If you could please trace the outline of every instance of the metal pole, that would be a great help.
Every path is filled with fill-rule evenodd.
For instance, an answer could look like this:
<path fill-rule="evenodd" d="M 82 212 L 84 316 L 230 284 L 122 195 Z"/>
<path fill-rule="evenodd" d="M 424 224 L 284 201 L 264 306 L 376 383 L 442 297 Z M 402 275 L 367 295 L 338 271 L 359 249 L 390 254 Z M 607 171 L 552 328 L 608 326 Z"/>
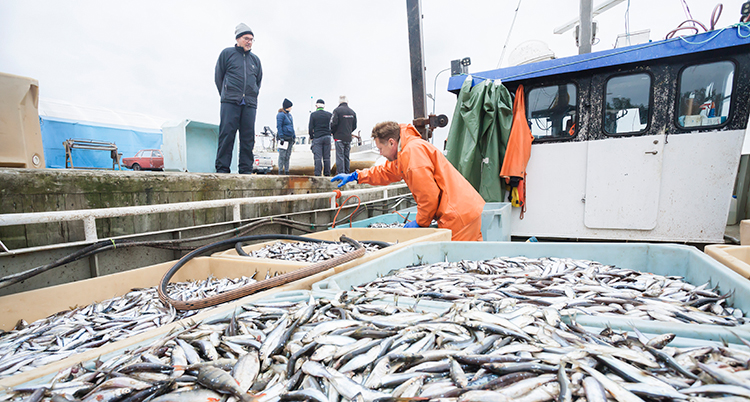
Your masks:
<path fill-rule="evenodd" d="M 432 97 L 433 103 L 433 109 L 432 113 L 433 115 L 435 114 L 436 104 L 436 82 L 439 75 L 443 72 L 450 70 L 451 68 L 449 67 L 437 73 L 434 80 L 433 93 L 432 92 L 433 99 Z"/>
<path fill-rule="evenodd" d="M 412 92 L 414 119 L 424 118 L 427 117 L 427 109 L 425 99 L 425 72 L 423 56 L 422 25 L 421 0 L 407 0 L 407 11 L 408 33 L 411 70 Z M 425 141 L 427 138 L 427 129 L 423 126 L 417 127 Z"/>
<path fill-rule="evenodd" d="M 593 35 L 592 36 L 593 22 L 593 0 L 580 0 L 580 17 L 579 40 L 579 54 L 584 54 L 591 53 L 591 46 Z"/>

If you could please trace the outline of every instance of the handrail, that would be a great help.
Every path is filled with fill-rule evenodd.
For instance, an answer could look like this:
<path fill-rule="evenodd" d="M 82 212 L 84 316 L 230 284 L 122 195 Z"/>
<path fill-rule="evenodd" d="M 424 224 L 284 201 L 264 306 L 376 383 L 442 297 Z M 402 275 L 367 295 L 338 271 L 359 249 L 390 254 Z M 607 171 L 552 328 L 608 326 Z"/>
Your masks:
<path fill-rule="evenodd" d="M 240 206 L 273 202 L 283 202 L 329 198 L 331 203 L 331 208 L 336 208 L 337 192 L 321 192 L 323 193 L 300 194 L 280 196 L 271 196 L 224 199 L 165 204 L 78 210 L 4 214 L 0 214 L 0 226 L 6 226 L 83 220 L 86 241 L 94 241 L 98 240 L 95 222 L 96 218 L 108 218 L 170 212 L 176 212 L 233 206 L 233 222 L 241 221 Z M 404 188 L 407 184 L 398 184 L 388 186 L 354 190 L 342 191 L 341 196 L 357 195 L 382 192 L 384 198 L 388 198 L 388 190 L 396 190 Z"/>

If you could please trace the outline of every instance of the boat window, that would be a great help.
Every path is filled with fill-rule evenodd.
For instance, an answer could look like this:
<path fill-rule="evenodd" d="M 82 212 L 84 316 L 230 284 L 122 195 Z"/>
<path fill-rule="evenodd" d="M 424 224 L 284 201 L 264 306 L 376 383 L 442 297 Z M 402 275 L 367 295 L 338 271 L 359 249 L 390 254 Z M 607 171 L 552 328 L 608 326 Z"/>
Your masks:
<path fill-rule="evenodd" d="M 677 124 L 684 128 L 711 126 L 717 126 L 725 123 L 729 115 L 735 66 L 730 60 L 712 63 L 691 66 L 684 69 L 681 73 L 679 80 L 679 112 Z"/>
<path fill-rule="evenodd" d="M 534 138 L 542 140 L 571 138 L 575 136 L 577 115 L 576 113 L 577 103 L 576 87 L 572 84 L 557 85 L 535 88 L 529 90 L 528 99 L 527 116 Z"/>
<path fill-rule="evenodd" d="M 613 77 L 606 82 L 606 100 L 604 122 L 604 130 L 607 134 L 614 135 L 630 134 L 645 131 L 648 125 L 651 109 L 650 101 L 651 93 L 651 78 L 649 74 L 641 73 L 629 75 Z"/>

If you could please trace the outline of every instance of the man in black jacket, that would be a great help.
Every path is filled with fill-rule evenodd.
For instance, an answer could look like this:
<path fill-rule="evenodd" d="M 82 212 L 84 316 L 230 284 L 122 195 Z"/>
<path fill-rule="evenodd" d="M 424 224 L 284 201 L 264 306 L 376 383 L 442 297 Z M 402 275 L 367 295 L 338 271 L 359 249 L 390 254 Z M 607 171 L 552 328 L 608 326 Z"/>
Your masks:
<path fill-rule="evenodd" d="M 215 68 L 215 83 L 221 97 L 220 122 L 220 128 L 215 166 L 217 173 L 229 173 L 236 133 L 239 128 L 240 135 L 239 174 L 251 174 L 254 162 L 253 153 L 255 136 L 254 129 L 257 107 L 257 98 L 262 78 L 262 71 L 259 58 L 251 52 L 252 45 L 254 41 L 254 34 L 246 24 L 240 23 L 236 28 L 235 33 L 237 45 L 222 50 Z"/>
<path fill-rule="evenodd" d="M 321 176 L 321 172 L 326 176 L 330 176 L 330 162 L 331 140 L 331 132 L 330 125 L 332 114 L 324 110 L 325 104 L 323 99 L 316 100 L 316 111 L 310 115 L 308 130 L 310 137 L 312 151 L 314 158 L 314 172 L 315 176 Z"/>
<path fill-rule="evenodd" d="M 356 113 L 348 106 L 347 97 L 342 95 L 339 99 L 339 105 L 333 112 L 331 122 L 331 129 L 335 141 L 336 157 L 336 166 L 337 174 L 349 173 L 350 163 L 350 146 L 352 138 L 352 133 L 357 127 L 357 122 Z"/>

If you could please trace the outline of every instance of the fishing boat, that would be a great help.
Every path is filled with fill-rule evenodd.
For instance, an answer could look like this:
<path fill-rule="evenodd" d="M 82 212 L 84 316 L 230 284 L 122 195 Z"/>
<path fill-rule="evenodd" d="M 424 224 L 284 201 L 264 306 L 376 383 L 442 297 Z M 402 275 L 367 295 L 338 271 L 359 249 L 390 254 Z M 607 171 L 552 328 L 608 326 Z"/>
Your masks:
<path fill-rule="evenodd" d="M 290 158 L 289 172 L 293 175 L 305 175 L 312 176 L 314 173 L 314 160 L 309 139 L 306 133 L 302 133 L 296 138 Z M 350 170 L 365 169 L 375 165 L 380 157 L 379 153 L 371 139 L 360 141 L 355 140 L 351 142 L 350 157 Z M 260 143 L 256 138 L 256 147 L 262 143 L 260 154 L 268 156 L 272 158 L 277 170 L 278 155 L 275 141 L 267 137 L 258 137 L 262 139 Z M 332 172 L 336 172 L 336 156 L 334 142 L 331 143 L 330 158 Z"/>
<path fill-rule="evenodd" d="M 527 167 L 525 215 L 515 207 L 512 218 L 512 235 L 553 238 L 690 242 L 702 243 L 722 242 L 748 124 L 750 105 L 750 33 L 746 24 L 686 37 L 678 37 L 626 47 L 451 77 L 448 90 L 458 94 L 465 80 L 471 79 L 474 85 L 484 80 L 500 80 L 512 95 L 522 84 L 526 100 L 526 117 L 534 138 Z M 738 189 L 738 196 L 748 190 Z"/>

